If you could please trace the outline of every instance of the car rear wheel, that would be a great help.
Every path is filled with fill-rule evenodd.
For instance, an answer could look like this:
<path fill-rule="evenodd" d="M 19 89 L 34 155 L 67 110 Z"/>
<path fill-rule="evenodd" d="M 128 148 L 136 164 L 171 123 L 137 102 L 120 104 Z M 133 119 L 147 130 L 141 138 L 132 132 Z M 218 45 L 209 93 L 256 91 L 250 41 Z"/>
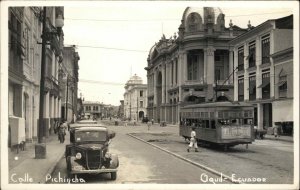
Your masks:
<path fill-rule="evenodd" d="M 117 172 L 111 172 L 111 180 L 116 180 L 117 176 Z"/>

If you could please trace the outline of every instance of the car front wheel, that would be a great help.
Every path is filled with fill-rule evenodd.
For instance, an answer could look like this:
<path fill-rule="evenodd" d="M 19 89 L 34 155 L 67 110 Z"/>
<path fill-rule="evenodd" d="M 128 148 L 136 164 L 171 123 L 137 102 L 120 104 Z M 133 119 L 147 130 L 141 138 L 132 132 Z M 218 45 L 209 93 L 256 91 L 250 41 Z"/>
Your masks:
<path fill-rule="evenodd" d="M 111 180 L 116 180 L 117 176 L 117 172 L 111 172 Z"/>

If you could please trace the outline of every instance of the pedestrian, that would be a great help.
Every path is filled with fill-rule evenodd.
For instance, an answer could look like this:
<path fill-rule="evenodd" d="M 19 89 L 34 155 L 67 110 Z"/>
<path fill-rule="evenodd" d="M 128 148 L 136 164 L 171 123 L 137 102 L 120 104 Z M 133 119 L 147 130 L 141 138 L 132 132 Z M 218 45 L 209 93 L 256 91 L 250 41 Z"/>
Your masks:
<path fill-rule="evenodd" d="M 153 126 L 154 122 L 153 118 L 152 117 L 151 122 Z"/>
<path fill-rule="evenodd" d="M 127 120 L 124 121 L 124 126 L 127 127 Z"/>
<path fill-rule="evenodd" d="M 136 126 L 136 120 L 134 118 L 133 126 Z"/>
<path fill-rule="evenodd" d="M 189 153 L 190 151 L 190 147 L 191 149 L 194 145 L 195 151 L 196 152 L 198 152 L 198 148 L 197 144 L 196 135 L 195 128 L 192 128 L 190 142 L 189 146 L 187 150 Z"/>
<path fill-rule="evenodd" d="M 149 121 L 147 122 L 148 130 L 149 131 L 151 126 L 151 122 Z"/>
<path fill-rule="evenodd" d="M 66 122 L 62 123 L 64 122 L 62 122 L 59 128 L 58 134 L 58 138 L 60 142 L 60 143 L 64 143 L 65 139 L 66 131 Z"/>
<path fill-rule="evenodd" d="M 275 125 L 273 129 L 273 132 L 274 136 L 276 139 L 276 141 L 279 136 L 279 126 L 277 125 Z"/>

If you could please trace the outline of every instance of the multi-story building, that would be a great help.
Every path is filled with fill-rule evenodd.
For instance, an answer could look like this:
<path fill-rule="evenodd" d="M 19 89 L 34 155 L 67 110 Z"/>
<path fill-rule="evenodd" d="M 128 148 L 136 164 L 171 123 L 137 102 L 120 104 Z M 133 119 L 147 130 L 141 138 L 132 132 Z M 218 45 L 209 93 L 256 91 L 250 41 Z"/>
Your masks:
<path fill-rule="evenodd" d="M 64 11 L 63 7 L 47 7 L 47 15 L 42 14 L 42 8 L 36 7 L 10 7 L 8 16 L 9 20 L 9 42 L 8 46 L 9 52 L 9 65 L 8 69 L 9 77 L 9 94 L 8 98 L 9 106 L 9 134 L 10 144 L 17 144 L 25 140 L 30 142 L 37 139 L 39 112 L 40 79 L 41 67 L 41 45 L 37 43 L 42 41 L 41 37 L 42 31 L 42 27 L 41 18 L 46 17 L 46 27 L 45 31 L 56 31 L 55 21 L 58 17 L 63 18 Z M 60 117 L 59 109 L 61 101 L 58 85 L 58 69 L 62 59 L 62 47 L 63 39 L 62 35 L 48 35 L 49 44 L 46 48 L 46 64 L 45 83 L 44 106 L 44 126 L 45 128 L 43 136 L 48 136 L 51 128 L 51 121 Z"/>
<path fill-rule="evenodd" d="M 83 112 L 85 117 L 88 118 L 97 118 L 104 117 L 104 105 L 102 103 L 95 101 L 83 101 Z"/>
<path fill-rule="evenodd" d="M 60 85 L 62 92 L 61 118 L 69 122 L 73 122 L 75 118 L 78 115 L 77 110 L 77 104 L 78 94 L 77 96 L 78 88 L 78 84 L 79 78 L 78 73 L 79 67 L 78 62 L 80 59 L 79 55 L 74 46 L 70 46 L 72 47 L 64 47 L 63 51 L 64 61 L 63 59 L 63 64 L 60 71 L 61 73 L 59 82 L 60 81 L 61 85 Z"/>
<path fill-rule="evenodd" d="M 212 101 L 217 99 L 228 100 L 233 100 L 233 79 L 231 73 L 233 73 L 233 50 L 229 47 L 228 42 L 237 36 L 247 31 L 247 29 L 242 29 L 230 22 L 229 28 L 225 27 L 225 16 L 219 8 L 203 7 L 205 8 L 194 8 L 188 7 L 184 11 L 178 33 L 179 37 L 175 34 L 170 39 L 166 39 L 164 35 L 159 42 L 154 45 L 151 49 L 148 56 L 147 74 L 148 84 L 148 106 L 147 110 L 149 118 L 158 122 L 163 121 L 170 123 L 179 123 L 179 112 L 181 107 L 187 104 L 191 104 Z"/>
<path fill-rule="evenodd" d="M 142 79 L 138 76 L 136 74 L 130 78 L 125 85 L 124 102 L 124 116 L 126 119 L 139 121 L 140 120 L 146 116 L 147 116 L 147 85 L 143 83 Z"/>
<path fill-rule="evenodd" d="M 234 60 L 231 61 L 236 69 L 234 75 L 235 84 L 234 89 L 234 100 L 249 102 L 255 106 L 254 116 L 255 116 L 254 124 L 261 128 L 271 129 L 275 124 L 282 125 L 284 133 L 292 134 L 293 120 L 293 15 L 277 19 L 269 20 L 241 35 L 229 42 L 234 48 Z"/>

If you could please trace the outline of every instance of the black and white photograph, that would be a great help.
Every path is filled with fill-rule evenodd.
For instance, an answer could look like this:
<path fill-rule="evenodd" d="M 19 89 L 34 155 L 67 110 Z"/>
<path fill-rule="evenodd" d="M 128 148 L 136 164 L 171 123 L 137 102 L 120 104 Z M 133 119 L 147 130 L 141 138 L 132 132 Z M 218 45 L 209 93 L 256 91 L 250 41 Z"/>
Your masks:
<path fill-rule="evenodd" d="M 21 189 L 165 189 L 280 189 L 295 190 L 299 188 L 299 1 L 96 1 L 35 1 L 3 0 L 1 4 L 1 74 L 0 78 L 1 174 L 1 190 Z"/>

